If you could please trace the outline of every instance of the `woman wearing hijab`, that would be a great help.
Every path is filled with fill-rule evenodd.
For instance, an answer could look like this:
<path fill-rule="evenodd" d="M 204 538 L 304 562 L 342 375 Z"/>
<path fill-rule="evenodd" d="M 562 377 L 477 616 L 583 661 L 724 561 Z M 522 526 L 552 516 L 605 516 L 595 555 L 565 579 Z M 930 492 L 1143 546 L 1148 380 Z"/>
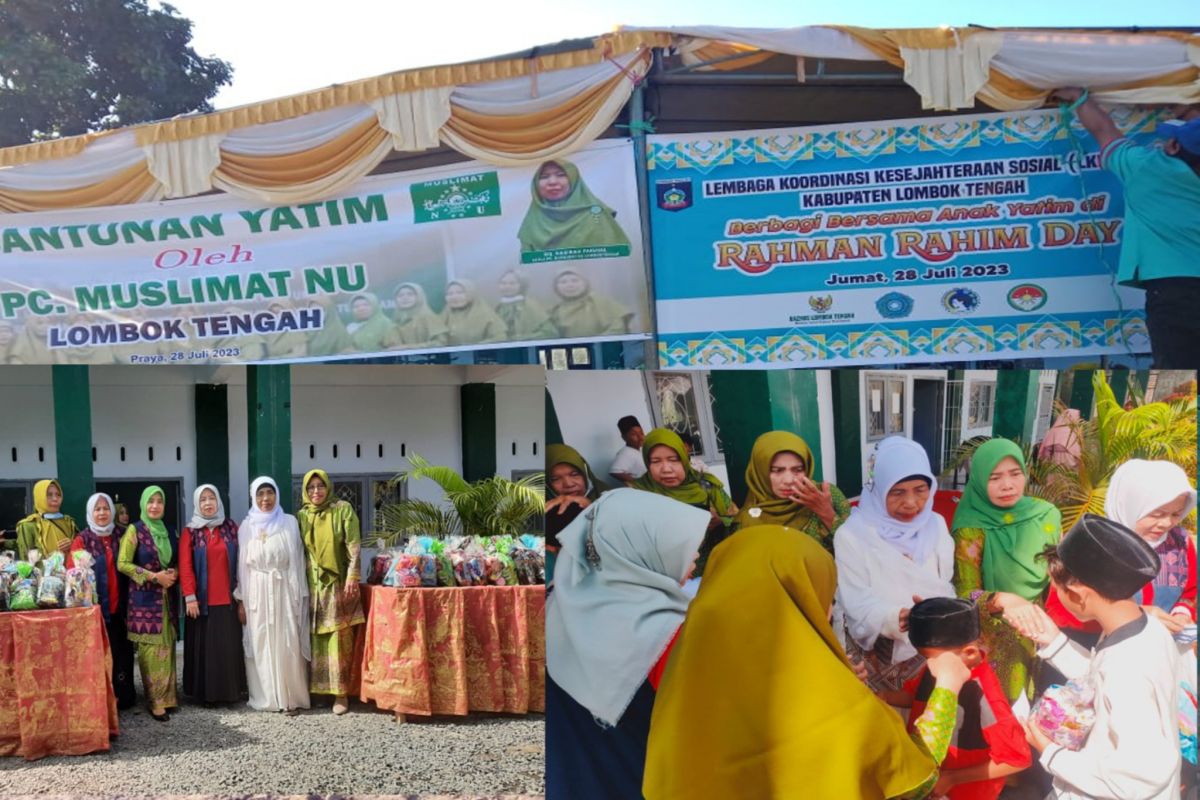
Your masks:
<path fill-rule="evenodd" d="M 390 348 L 440 347 L 447 345 L 448 331 L 440 316 L 430 309 L 424 288 L 417 283 L 402 283 L 397 288 L 394 295 L 394 326 L 387 343 Z"/>
<path fill-rule="evenodd" d="M 832 557 L 815 541 L 793 529 L 765 524 L 739 533 L 713 551 L 709 571 L 687 613 L 687 619 L 672 650 L 653 709 L 643 790 L 646 800 L 686 800 L 690 798 L 852 798 L 856 800 L 911 800 L 930 796 L 956 727 L 957 695 L 970 673 L 952 651 L 928 662 L 937 683 L 911 737 L 902 718 L 871 693 L 854 672 L 829 621 L 838 576 Z"/>
<path fill-rule="evenodd" d="M 1078 464 L 1081 454 L 1081 443 L 1075 428 L 1081 423 L 1081 414 L 1079 410 L 1070 408 L 1064 410 L 1057 418 L 1040 445 L 1037 459 L 1056 463 L 1074 469 Z"/>
<path fill-rule="evenodd" d="M 449 282 L 445 291 L 445 306 L 440 319 L 448 332 L 448 344 L 453 345 L 464 345 L 478 343 L 502 341 L 505 337 L 505 324 L 495 312 L 479 299 L 479 293 L 474 283 L 464 279 Z"/>
<path fill-rule="evenodd" d="M 392 334 L 392 323 L 383 313 L 378 298 L 369 293 L 361 293 L 353 297 L 350 304 L 352 320 L 346 327 L 355 348 L 362 353 L 373 353 L 385 350 Z"/>
<path fill-rule="evenodd" d="M 625 334 L 629 332 L 629 323 L 634 314 L 612 299 L 594 293 L 587 279 L 577 269 L 563 269 L 556 276 L 553 288 L 560 301 L 550 309 L 550 319 L 562 337 L 584 337 Z"/>
<path fill-rule="evenodd" d="M 547 797 L 581 800 L 640 800 L 651 711 L 666 652 L 684 619 L 688 600 L 681 587 L 690 574 L 709 519 L 708 514 L 661 497 L 629 489 L 617 489 L 605 494 L 560 534 L 561 551 L 546 616 L 546 687 Z"/>
<path fill-rule="evenodd" d="M 333 299 L 327 296 L 318 296 L 309 299 L 306 306 L 311 310 L 320 310 L 322 318 L 322 327 L 318 330 L 311 332 L 307 335 L 307 356 L 333 356 L 354 353 L 354 343 L 343 322 Z"/>
<path fill-rule="evenodd" d="M 87 527 L 75 537 L 70 551 L 87 551 L 92 557 L 97 602 L 105 621 L 113 662 L 112 682 L 118 709 L 124 710 L 132 707 L 136 700 L 133 670 L 133 647 L 128 639 L 125 619 L 127 602 L 128 578 L 117 570 L 119 539 L 114 534 L 114 503 L 109 495 L 97 492 L 88 499 L 86 507 Z"/>
<path fill-rule="evenodd" d="M 124 503 L 118 502 L 115 505 L 115 522 L 118 533 L 123 532 L 131 523 L 131 518 L 127 507 Z"/>
<path fill-rule="evenodd" d="M 1028 603 L 1043 604 L 1049 582 L 1046 564 L 1039 556 L 1048 545 L 1057 544 L 1061 536 L 1061 512 L 1051 503 L 1025 494 L 1028 477 L 1023 452 L 1017 444 L 1005 438 L 993 438 L 978 448 L 971 460 L 970 477 L 954 516 L 952 530 L 955 546 L 955 588 L 959 597 L 976 600 L 986 593 L 999 592 L 1015 595 Z M 1010 702 L 1016 702 L 1023 693 L 1031 700 L 1034 690 L 1035 645 L 997 617 L 986 617 L 983 622 L 983 640 L 988 656 Z"/>
<path fill-rule="evenodd" d="M 61 484 L 55 478 L 36 482 L 33 490 L 34 512 L 16 523 L 18 557 L 24 560 L 30 549 L 37 549 L 44 557 L 56 551 L 67 553 L 70 545 L 78 530 L 75 521 L 69 516 L 62 514 L 63 493 Z"/>
<path fill-rule="evenodd" d="M 305 574 L 305 558 L 296 518 L 281 511 L 277 486 L 271 478 L 265 476 L 255 479 L 250 488 L 252 507 L 238 529 L 238 585 L 234 593 L 243 627 L 243 644 L 250 706 L 257 710 L 284 711 L 291 717 L 310 705 L 306 664 L 310 660 L 309 591 Z"/>
<path fill-rule="evenodd" d="M 1160 621 L 1174 634 L 1197 621 L 1197 586 L 1196 547 L 1193 539 L 1179 523 L 1197 507 L 1197 493 L 1183 469 L 1171 462 L 1134 459 L 1119 465 L 1110 480 L 1105 501 L 1106 516 L 1132 530 L 1157 552 L 1161 564 L 1158 576 L 1143 589 L 1141 601 L 1146 612 Z"/>
<path fill-rule="evenodd" d="M 547 582 L 551 580 L 555 558 L 559 547 L 557 535 L 586 508 L 610 488 L 596 478 L 588 463 L 574 448 L 557 442 L 546 447 L 546 494 L 548 498 L 545 514 L 545 523 L 547 558 L 546 564 Z"/>
<path fill-rule="evenodd" d="M 646 435 L 642 448 L 643 456 L 647 469 L 646 474 L 632 482 L 632 488 L 666 496 L 678 501 L 710 512 L 709 532 L 700 548 L 700 553 L 695 572 L 695 577 L 702 577 L 709 552 L 728 535 L 729 526 L 739 510 L 725 491 L 720 480 L 708 473 L 699 473 L 691 465 L 685 445 L 679 435 L 670 429 L 658 428 Z"/>
<path fill-rule="evenodd" d="M 14 359 L 18 343 L 18 334 L 17 329 L 14 323 L 8 320 L 0 320 L 0 364 L 5 364 L 14 363 Z"/>
<path fill-rule="evenodd" d="M 594 195 L 582 180 L 577 167 L 566 160 L 560 159 L 543 163 L 533 177 L 531 189 L 532 202 L 518 232 L 522 253 L 572 248 L 601 247 L 629 247 L 629 239 L 615 219 L 616 212 Z"/>
<path fill-rule="evenodd" d="M 515 269 L 510 269 L 501 275 L 498 284 L 500 299 L 494 310 L 506 325 L 506 337 L 510 340 L 532 340 L 553 339 L 558 337 L 558 331 L 551 322 L 547 312 L 538 301 L 528 296 L 529 288 L 529 281 L 527 276 Z"/>
<path fill-rule="evenodd" d="M 304 504 L 296 517 L 307 557 L 307 576 L 312 610 L 310 694 L 334 695 L 333 713 L 340 715 L 347 712 L 354 652 L 355 627 L 366 622 L 360 596 L 360 522 L 351 504 L 336 497 L 332 481 L 324 470 L 313 469 L 304 476 Z"/>
<path fill-rule="evenodd" d="M 232 599 L 237 583 L 238 550 L 237 523 L 227 517 L 217 487 L 204 483 L 193 492 L 193 513 L 180 538 L 180 581 L 189 619 L 185 626 L 183 685 L 185 694 L 208 705 L 238 702 L 246 690 L 244 658 L 241 645 L 241 627 Z"/>
<path fill-rule="evenodd" d="M 924 662 L 907 637 L 907 616 L 916 598 L 952 596 L 954 546 L 943 518 L 933 510 L 937 482 L 924 449 L 911 439 L 895 436 L 880 441 L 875 450 L 871 475 L 858 504 L 836 532 L 834 546 L 839 583 L 837 591 L 838 607 L 844 621 L 847 652 L 867 665 L 868 684 L 876 691 L 896 690 L 919 671 Z"/>
<path fill-rule="evenodd" d="M 850 513 L 850 507 L 843 493 L 835 486 L 828 483 L 816 484 L 812 479 L 814 459 L 810 448 L 802 438 L 788 431 L 772 431 L 757 437 L 745 473 L 748 494 L 734 522 L 737 529 L 760 525 L 780 525 L 798 530 L 808 535 L 832 553 L 834 533 Z"/>
<path fill-rule="evenodd" d="M 175 563 L 178 550 L 176 538 L 163 521 L 165 510 L 165 494 L 159 486 L 149 486 L 143 491 L 140 501 L 140 518 L 122 535 L 118 557 L 118 570 L 130 579 L 127 619 L 128 639 L 135 644 L 146 699 L 153 718 L 158 721 L 168 721 L 167 710 L 176 706 L 176 676 L 175 659 L 178 606 Z"/>
<path fill-rule="evenodd" d="M 264 340 L 267 356 L 275 360 L 290 360 L 304 358 L 308 355 L 308 334 L 302 331 L 294 330 L 292 331 L 282 331 L 264 335 Z M 284 312 L 296 313 L 294 306 L 290 302 L 274 301 L 268 306 L 268 310 L 276 316 L 277 322 Z"/>

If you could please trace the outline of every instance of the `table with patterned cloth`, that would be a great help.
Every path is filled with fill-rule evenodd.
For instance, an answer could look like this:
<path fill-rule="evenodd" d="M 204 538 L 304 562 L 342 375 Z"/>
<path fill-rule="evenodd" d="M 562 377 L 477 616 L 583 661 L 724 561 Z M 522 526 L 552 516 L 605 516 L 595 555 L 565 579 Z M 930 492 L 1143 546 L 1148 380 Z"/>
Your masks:
<path fill-rule="evenodd" d="M 398 588 L 363 586 L 368 618 L 361 638 L 361 699 L 401 714 L 432 715 L 465 715 L 471 712 L 530 713 L 545 710 L 545 587 L 539 585 L 442 588 Z"/>
<path fill-rule="evenodd" d="M 112 685 L 112 656 L 100 607 L 0 613 L 0 756 L 18 755 L 32 761 L 49 755 L 80 755 L 110 749 L 110 737 L 118 734 L 118 715 Z"/>

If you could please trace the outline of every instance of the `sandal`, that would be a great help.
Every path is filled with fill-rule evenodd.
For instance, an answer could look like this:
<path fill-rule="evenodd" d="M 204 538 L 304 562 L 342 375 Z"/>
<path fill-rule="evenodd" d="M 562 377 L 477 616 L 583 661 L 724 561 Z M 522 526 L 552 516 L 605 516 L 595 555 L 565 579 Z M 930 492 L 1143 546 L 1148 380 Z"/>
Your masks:
<path fill-rule="evenodd" d="M 169 714 L 164 711 L 160 714 L 150 713 L 151 718 L 157 721 L 162 722 L 167 722 L 170 718 Z"/>

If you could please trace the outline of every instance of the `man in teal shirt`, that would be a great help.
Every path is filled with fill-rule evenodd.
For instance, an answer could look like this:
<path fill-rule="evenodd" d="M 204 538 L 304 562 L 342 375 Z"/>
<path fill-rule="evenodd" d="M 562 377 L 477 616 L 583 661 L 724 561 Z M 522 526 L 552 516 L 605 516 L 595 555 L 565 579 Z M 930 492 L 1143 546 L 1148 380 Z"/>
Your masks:
<path fill-rule="evenodd" d="M 1144 289 L 1147 325 L 1156 369 L 1192 369 L 1200 365 L 1200 106 L 1177 107 L 1178 119 L 1160 124 L 1156 132 L 1166 140 L 1161 148 L 1136 144 L 1122 135 L 1108 113 L 1079 89 L 1061 89 L 1055 95 L 1074 104 L 1079 121 L 1101 145 L 1101 166 L 1117 176 L 1124 189 L 1125 213 L 1118 277 L 1121 284 Z"/>

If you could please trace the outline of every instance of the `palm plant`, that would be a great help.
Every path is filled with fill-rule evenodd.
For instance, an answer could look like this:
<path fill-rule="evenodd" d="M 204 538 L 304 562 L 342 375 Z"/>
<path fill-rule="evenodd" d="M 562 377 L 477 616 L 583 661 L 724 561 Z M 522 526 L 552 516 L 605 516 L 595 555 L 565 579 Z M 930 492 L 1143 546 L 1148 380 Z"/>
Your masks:
<path fill-rule="evenodd" d="M 1027 493 L 1055 504 L 1063 514 L 1063 530 L 1069 529 L 1084 513 L 1103 514 L 1105 497 L 1112 474 L 1121 463 L 1134 458 L 1171 461 L 1182 467 L 1194 483 L 1196 478 L 1197 434 L 1197 405 L 1195 392 L 1174 396 L 1165 401 L 1139 405 L 1127 410 L 1120 406 L 1102 371 L 1097 370 L 1092 378 L 1097 411 L 1091 420 L 1078 420 L 1068 424 L 1080 446 L 1078 462 L 1072 465 L 1034 458 L 1034 443 L 1019 442 L 1025 454 L 1029 475 Z M 967 463 L 987 437 L 977 437 L 960 445 L 946 470 L 952 473 Z M 1195 530 L 1194 513 L 1184 524 Z M 1061 403 L 1056 403 L 1056 413 L 1066 409 Z"/>
<path fill-rule="evenodd" d="M 452 468 L 432 464 L 414 452 L 409 458 L 411 469 L 392 478 L 393 486 L 422 478 L 434 481 L 444 492 L 444 502 L 438 503 L 410 498 L 382 506 L 377 516 L 377 529 L 373 534 L 388 544 L 393 544 L 404 536 L 427 535 L 439 538 L 456 536 L 521 535 L 533 519 L 541 518 L 545 511 L 544 474 L 538 473 L 514 481 L 497 475 L 469 483 Z"/>

